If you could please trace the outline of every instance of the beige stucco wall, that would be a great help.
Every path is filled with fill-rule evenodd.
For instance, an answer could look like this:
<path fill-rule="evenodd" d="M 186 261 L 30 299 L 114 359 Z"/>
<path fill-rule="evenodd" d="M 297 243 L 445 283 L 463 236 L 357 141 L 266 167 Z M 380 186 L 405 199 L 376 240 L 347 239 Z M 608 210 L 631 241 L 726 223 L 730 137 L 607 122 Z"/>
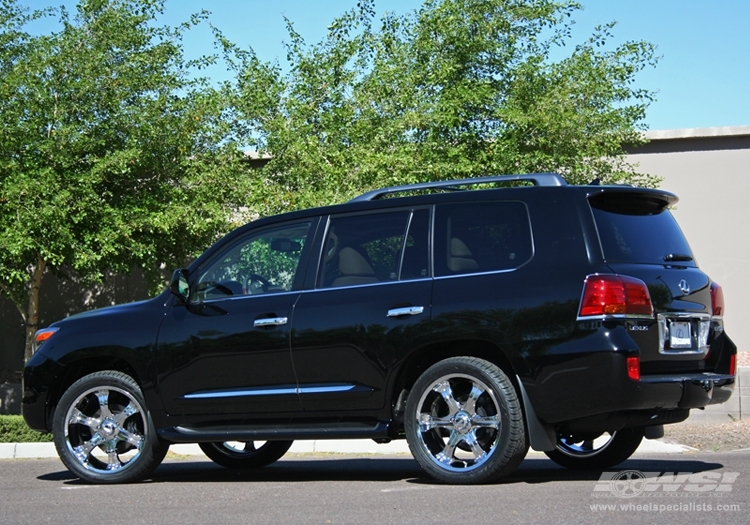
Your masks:
<path fill-rule="evenodd" d="M 639 171 L 663 177 L 661 187 L 677 194 L 680 198 L 674 214 L 686 235 L 701 268 L 723 287 L 726 305 L 725 326 L 727 333 L 734 341 L 740 351 L 750 351 L 750 334 L 744 330 L 744 323 L 750 322 L 750 303 L 747 296 L 750 289 L 750 196 L 750 148 L 653 153 L 638 153 L 629 155 L 629 161 L 639 163 Z M 721 147 L 721 139 L 715 138 L 717 147 Z"/>

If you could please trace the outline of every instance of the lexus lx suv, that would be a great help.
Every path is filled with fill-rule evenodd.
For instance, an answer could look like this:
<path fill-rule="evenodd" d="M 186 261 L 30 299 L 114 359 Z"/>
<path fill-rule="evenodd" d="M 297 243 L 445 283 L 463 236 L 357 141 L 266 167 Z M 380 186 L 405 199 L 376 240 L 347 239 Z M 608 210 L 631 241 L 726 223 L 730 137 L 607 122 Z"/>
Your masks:
<path fill-rule="evenodd" d="M 68 470 L 89 483 L 118 483 L 143 479 L 162 461 L 171 443 L 197 443 L 214 462 L 229 468 L 257 468 L 276 462 L 297 439 L 406 439 L 413 456 L 430 476 L 449 484 L 489 483 L 513 472 L 531 447 L 571 469 L 603 469 L 624 462 L 644 439 L 663 436 L 663 425 L 684 421 L 692 410 L 728 400 L 735 386 L 736 347 L 723 330 L 723 289 L 701 271 L 669 208 L 678 201 L 672 192 L 626 186 L 569 185 L 558 174 L 542 173 L 416 184 L 372 191 L 344 204 L 289 213 L 254 221 L 228 234 L 186 268 L 177 270 L 165 292 L 151 300 L 81 313 L 55 323 L 35 334 L 35 352 L 24 369 L 23 415 L 30 428 L 53 432 L 57 450 Z"/>

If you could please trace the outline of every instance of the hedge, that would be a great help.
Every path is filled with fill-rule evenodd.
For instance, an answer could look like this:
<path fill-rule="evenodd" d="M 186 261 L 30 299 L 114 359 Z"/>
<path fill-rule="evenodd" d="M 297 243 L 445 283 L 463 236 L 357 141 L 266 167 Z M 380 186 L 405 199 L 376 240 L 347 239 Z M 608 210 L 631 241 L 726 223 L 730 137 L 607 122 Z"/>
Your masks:
<path fill-rule="evenodd" d="M 37 432 L 29 428 L 21 415 L 0 415 L 0 443 L 16 443 L 39 442 L 49 442 L 53 441 L 53 436 L 49 433 L 45 433 Z"/>

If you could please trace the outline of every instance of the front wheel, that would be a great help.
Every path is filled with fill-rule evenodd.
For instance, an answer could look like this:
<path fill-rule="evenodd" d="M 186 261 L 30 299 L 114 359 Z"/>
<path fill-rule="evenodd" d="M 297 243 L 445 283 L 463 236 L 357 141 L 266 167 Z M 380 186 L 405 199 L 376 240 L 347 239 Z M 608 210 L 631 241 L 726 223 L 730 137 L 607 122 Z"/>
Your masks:
<path fill-rule="evenodd" d="M 556 449 L 544 453 L 551 459 L 560 465 L 573 470 L 600 470 L 617 465 L 625 461 L 636 451 L 644 436 L 644 429 L 639 427 L 599 434 L 558 434 L 557 439 Z"/>
<path fill-rule="evenodd" d="M 83 377 L 70 386 L 60 400 L 53 416 L 53 428 L 55 445 L 61 459 L 68 469 L 84 481 L 101 484 L 133 482 L 144 478 L 159 465 L 167 453 L 169 445 L 161 442 L 157 435 L 140 389 L 134 379 L 123 373 L 115 371 L 100 371 Z"/>
<path fill-rule="evenodd" d="M 528 449 L 521 405 L 512 382 L 501 369 L 488 361 L 471 357 L 454 357 L 437 363 L 424 372 L 414 385 L 408 397 L 405 414 L 405 428 L 407 440 L 412 454 L 426 472 L 441 482 L 454 484 L 488 483 L 510 474 L 524 458 Z"/>
<path fill-rule="evenodd" d="M 238 469 L 248 469 L 264 467 L 273 463 L 282 457 L 289 449 L 294 441 L 277 441 L 257 442 L 251 441 L 249 442 L 221 442 L 199 443 L 201 450 L 214 462 L 227 468 Z"/>

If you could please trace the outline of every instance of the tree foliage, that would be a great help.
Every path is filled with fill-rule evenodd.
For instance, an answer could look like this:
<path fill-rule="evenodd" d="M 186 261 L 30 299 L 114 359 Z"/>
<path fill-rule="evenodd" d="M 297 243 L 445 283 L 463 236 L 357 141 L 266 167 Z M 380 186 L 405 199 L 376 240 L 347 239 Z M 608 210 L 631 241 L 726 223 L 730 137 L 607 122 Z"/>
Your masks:
<path fill-rule="evenodd" d="M 245 200 L 238 149 L 227 139 L 223 94 L 194 72 L 210 61 L 209 57 L 188 63 L 182 55 L 182 35 L 201 20 L 200 15 L 178 28 L 159 27 L 153 24 L 163 7 L 163 0 L 80 0 L 73 16 L 65 10 L 38 12 L 25 11 L 13 0 L 3 0 L 0 9 L 0 276 L 0 289 L 13 300 L 27 325 L 27 359 L 38 318 L 38 291 L 45 271 L 69 268 L 90 280 L 99 280 L 107 270 L 125 272 L 140 265 L 155 284 L 159 282 L 158 263 L 174 264 L 203 249 L 221 232 L 227 231 L 230 216 Z M 61 28 L 50 35 L 33 36 L 24 30 L 34 19 L 57 14 Z"/>
<path fill-rule="evenodd" d="M 589 39 L 574 45 L 570 29 L 578 4 L 565 0 L 426 0 L 420 9 L 401 15 L 390 13 L 376 20 L 373 0 L 359 0 L 356 7 L 332 22 L 323 41 L 308 45 L 288 19 L 287 67 L 259 60 L 253 51 L 239 48 L 214 31 L 234 78 L 218 86 L 199 75 L 214 58 L 185 59 L 181 41 L 193 26 L 206 20 L 205 12 L 176 28 L 158 26 L 165 0 L 79 0 L 74 14 L 63 8 L 29 12 L 14 0 L 0 0 L 0 291 L 13 300 L 27 327 L 27 358 L 38 322 L 39 290 L 44 274 L 69 269 L 94 282 L 108 271 L 126 272 L 137 265 L 159 286 L 158 264 L 175 265 L 200 251 L 241 217 L 335 202 L 378 186 L 491 174 L 558 171 L 572 182 L 627 182 L 653 186 L 655 179 L 637 174 L 624 160 L 623 144 L 638 144 L 644 115 L 653 94 L 635 87 L 634 78 L 645 67 L 655 64 L 654 47 L 642 41 L 611 45 L 611 24 L 599 27 Z M 249 173 L 238 143 L 271 159 L 260 171 Z M 28 28 L 37 18 L 57 16 L 61 29 L 46 35 L 30 34 Z"/>
<path fill-rule="evenodd" d="M 373 0 L 360 0 L 357 6 L 332 23 L 324 40 L 309 46 L 288 20 L 288 70 L 227 45 L 228 53 L 235 57 L 239 118 L 257 148 L 273 156 L 264 173 L 271 195 L 266 203 L 270 210 L 342 200 L 366 189 L 391 184 L 493 174 L 558 171 L 574 182 L 602 181 L 654 185 L 655 179 L 637 174 L 624 160 L 623 144 L 639 144 L 643 117 L 653 94 L 633 86 L 638 71 L 656 62 L 652 44 L 632 41 L 618 46 L 610 46 L 612 24 L 598 27 L 588 40 L 572 46 L 571 23 L 579 4 L 567 1 L 535 0 L 427 0 L 419 10 L 404 15 L 388 14 L 376 22 Z"/>

